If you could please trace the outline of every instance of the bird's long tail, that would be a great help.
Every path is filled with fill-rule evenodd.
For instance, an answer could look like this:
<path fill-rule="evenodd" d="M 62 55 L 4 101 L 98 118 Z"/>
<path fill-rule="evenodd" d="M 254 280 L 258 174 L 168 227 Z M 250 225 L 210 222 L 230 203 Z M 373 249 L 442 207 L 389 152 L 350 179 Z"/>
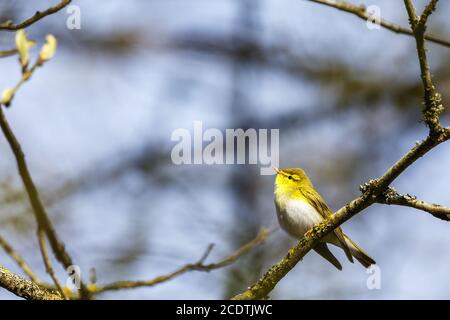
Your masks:
<path fill-rule="evenodd" d="M 345 240 L 348 247 L 353 257 L 357 259 L 365 268 L 367 268 L 371 265 L 377 263 L 369 256 L 355 243 L 347 236 L 344 233 Z"/>
<path fill-rule="evenodd" d="M 327 260 L 332 264 L 339 270 L 342 270 L 342 266 L 335 256 L 332 254 L 328 247 L 326 243 L 322 242 L 317 245 L 316 246 L 314 249 L 317 253 Z"/>

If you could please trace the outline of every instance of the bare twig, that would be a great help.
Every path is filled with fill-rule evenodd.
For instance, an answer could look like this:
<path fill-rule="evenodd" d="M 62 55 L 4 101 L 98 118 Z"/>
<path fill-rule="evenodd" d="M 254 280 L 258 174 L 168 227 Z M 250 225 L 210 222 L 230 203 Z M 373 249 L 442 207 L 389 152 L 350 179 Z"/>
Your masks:
<path fill-rule="evenodd" d="M 367 21 L 373 18 L 366 10 L 366 5 L 356 5 L 348 2 L 336 0 L 306 0 L 308 1 L 329 6 L 339 10 L 347 12 L 355 15 L 363 20 Z M 380 19 L 380 25 L 385 28 L 396 33 L 405 35 L 414 36 L 413 32 L 409 29 L 399 25 L 383 19 Z M 429 41 L 435 43 L 448 47 L 450 47 L 450 41 L 445 39 L 434 36 L 425 33 L 424 38 Z"/>
<path fill-rule="evenodd" d="M 199 259 L 198 264 L 203 264 L 209 256 L 212 251 L 214 247 L 214 244 L 212 243 L 210 244 L 209 244 L 202 257 Z"/>
<path fill-rule="evenodd" d="M 50 289 L 45 288 L 40 286 L 32 281 L 23 278 L 5 269 L 0 266 L 0 286 L 20 297 L 30 300 L 62 300 L 61 296 L 56 292 Z"/>
<path fill-rule="evenodd" d="M 52 266 L 52 264 L 48 254 L 46 243 L 45 232 L 42 228 L 39 228 L 37 232 L 38 240 L 41 253 L 46 269 L 47 272 L 51 277 L 56 287 L 60 293 L 62 297 L 66 300 L 68 300 L 68 299 L 56 275 Z"/>
<path fill-rule="evenodd" d="M 128 289 L 140 287 L 149 287 L 168 281 L 189 271 L 201 271 L 206 272 L 225 267 L 232 264 L 242 256 L 246 254 L 251 250 L 265 241 L 270 234 L 274 232 L 275 228 L 268 229 L 262 228 L 255 238 L 241 247 L 232 254 L 215 263 L 205 264 L 204 262 L 213 248 L 210 244 L 198 262 L 187 264 L 168 274 L 156 277 L 150 280 L 138 281 L 120 281 L 101 286 L 94 286 L 90 288 L 92 292 L 97 293 L 113 290 Z"/>
<path fill-rule="evenodd" d="M 377 202 L 381 204 L 406 206 L 413 208 L 424 211 L 429 213 L 435 217 L 445 221 L 450 221 L 450 208 L 438 204 L 430 203 L 426 202 L 422 200 L 418 200 L 415 196 L 399 194 L 394 188 L 390 187 L 380 197 Z"/>
<path fill-rule="evenodd" d="M 427 58 L 425 39 L 426 23 L 429 16 L 435 9 L 438 0 L 432 0 L 425 8 L 420 17 L 416 17 L 416 12 L 413 4 L 411 0 L 404 0 L 408 14 L 411 27 L 415 38 L 421 73 L 421 77 L 424 89 L 424 99 L 423 120 L 428 126 L 432 134 L 439 134 L 439 132 L 442 128 L 440 122 L 440 114 L 444 111 L 441 95 L 436 90 L 433 82 Z"/>
<path fill-rule="evenodd" d="M 21 78 L 13 88 L 12 86 L 11 100 L 6 103 L 5 104 L 6 108 L 10 106 L 15 95 L 22 85 L 29 80 L 34 73 L 37 68 L 43 64 L 38 60 L 32 65 L 33 66 L 29 69 L 24 71 L 22 74 Z"/>
<path fill-rule="evenodd" d="M 32 270 L 28 264 L 26 262 L 12 247 L 1 235 L 0 237 L 0 245 L 5 251 L 17 264 L 24 272 L 30 279 L 32 281 L 38 284 L 42 283 L 42 282 L 38 277 Z"/>
<path fill-rule="evenodd" d="M 11 21 L 7 21 L 0 24 L 0 30 L 16 31 L 17 30 L 25 28 L 33 24 L 43 18 L 47 16 L 57 12 L 67 6 L 71 1 L 72 0 L 64 0 L 54 6 L 49 8 L 44 11 L 38 11 L 31 17 L 17 24 L 15 24 Z"/>

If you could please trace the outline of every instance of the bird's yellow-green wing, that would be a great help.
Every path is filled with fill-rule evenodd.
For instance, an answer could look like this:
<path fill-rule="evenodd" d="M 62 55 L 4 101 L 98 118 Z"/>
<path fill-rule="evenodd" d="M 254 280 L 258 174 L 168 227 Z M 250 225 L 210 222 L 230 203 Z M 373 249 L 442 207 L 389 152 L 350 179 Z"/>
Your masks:
<path fill-rule="evenodd" d="M 329 218 L 332 214 L 331 210 L 323 199 L 318 192 L 315 191 L 314 188 L 309 188 L 307 189 L 302 189 L 300 190 L 302 194 L 308 201 L 324 219 Z M 349 249 L 346 243 L 343 231 L 339 226 L 333 232 L 337 237 L 348 259 L 353 263 L 353 258 Z"/>
<path fill-rule="evenodd" d="M 310 189 L 302 189 L 300 190 L 302 194 L 306 199 L 319 213 L 324 219 L 326 219 L 330 217 L 332 213 L 331 209 L 329 208 L 323 199 L 313 188 L 308 188 Z"/>

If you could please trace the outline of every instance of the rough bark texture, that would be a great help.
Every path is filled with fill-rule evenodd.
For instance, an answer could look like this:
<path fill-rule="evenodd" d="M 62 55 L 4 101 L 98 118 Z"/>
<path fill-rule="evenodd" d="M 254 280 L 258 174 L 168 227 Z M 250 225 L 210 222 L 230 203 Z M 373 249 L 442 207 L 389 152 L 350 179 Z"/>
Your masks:
<path fill-rule="evenodd" d="M 29 280 L 27 280 L 1 267 L 0 268 L 0 286 L 20 297 L 29 300 L 62 300 L 62 297 L 55 291 L 44 288 Z"/>

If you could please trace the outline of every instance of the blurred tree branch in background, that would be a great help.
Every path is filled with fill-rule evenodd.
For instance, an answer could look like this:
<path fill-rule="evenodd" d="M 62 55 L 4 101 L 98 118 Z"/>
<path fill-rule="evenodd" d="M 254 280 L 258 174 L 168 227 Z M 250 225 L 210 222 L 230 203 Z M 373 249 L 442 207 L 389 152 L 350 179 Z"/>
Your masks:
<path fill-rule="evenodd" d="M 230 255 L 217 262 L 213 263 L 205 264 L 205 260 L 207 259 L 213 248 L 213 245 L 209 245 L 202 257 L 197 262 L 184 265 L 173 272 L 166 275 L 159 276 L 151 280 L 139 281 L 120 281 L 109 284 L 98 286 L 94 285 L 89 288 L 91 292 L 95 294 L 113 290 L 129 289 L 141 287 L 149 287 L 168 281 L 185 273 L 191 271 L 196 271 L 209 272 L 217 269 L 226 267 L 234 263 L 242 256 L 246 254 L 251 250 L 265 241 L 270 234 L 274 232 L 276 228 L 268 229 L 264 228 L 259 231 L 256 237 L 249 242 L 245 244 Z"/>
<path fill-rule="evenodd" d="M 9 50 L 4 50 L 0 51 L 0 58 L 5 57 L 7 57 L 17 54 L 17 50 L 15 49 L 11 49 Z"/>
<path fill-rule="evenodd" d="M 49 258 L 46 242 L 46 234 L 44 229 L 40 227 L 39 226 L 37 233 L 39 245 L 42 257 L 47 273 L 49 274 L 52 279 L 54 284 L 58 291 L 64 299 L 64 300 L 68 300 L 68 298 L 54 271 L 50 257 Z"/>

